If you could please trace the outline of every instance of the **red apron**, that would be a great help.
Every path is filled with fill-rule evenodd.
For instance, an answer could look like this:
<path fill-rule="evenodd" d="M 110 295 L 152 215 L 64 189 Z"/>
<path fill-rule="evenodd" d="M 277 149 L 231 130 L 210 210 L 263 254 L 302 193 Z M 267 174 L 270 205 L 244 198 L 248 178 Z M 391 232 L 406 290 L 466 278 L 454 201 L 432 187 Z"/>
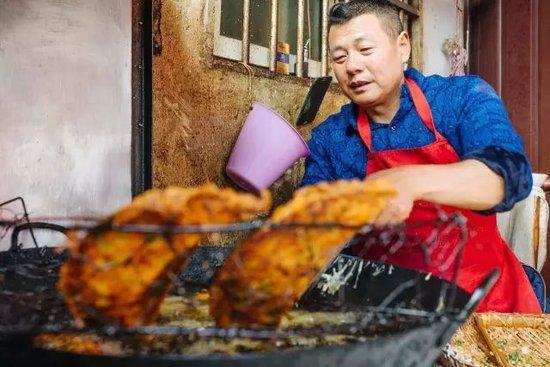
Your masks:
<path fill-rule="evenodd" d="M 440 218 L 442 211 L 446 213 L 460 213 L 467 219 L 468 239 L 465 245 L 458 274 L 457 282 L 460 287 L 469 292 L 473 292 L 490 270 L 497 267 L 501 273 L 499 279 L 486 297 L 480 304 L 476 311 L 481 312 L 492 311 L 503 312 L 542 313 L 539 304 L 520 263 L 499 233 L 495 214 L 487 216 L 478 214 L 473 211 L 421 201 L 415 201 L 408 222 L 428 221 Z M 412 79 L 406 79 L 416 109 L 425 126 L 435 135 L 435 142 L 419 148 L 390 150 L 377 152 L 372 151 L 370 126 L 367 115 L 360 108 L 357 122 L 360 135 L 368 150 L 367 175 L 379 171 L 403 165 L 420 164 L 448 164 L 458 162 L 459 157 L 449 142 L 436 130 L 429 105 L 422 91 Z M 431 273 L 447 280 L 452 280 L 454 266 L 445 265 L 445 260 L 454 258 L 452 251 L 456 249 L 460 241 L 459 229 L 446 234 L 445 238 L 431 247 L 430 262 L 425 262 L 425 253 L 418 244 L 406 244 L 393 254 L 388 254 L 387 250 L 376 246 L 363 249 L 355 248 L 356 253 L 366 259 L 381 260 L 399 266 Z M 433 228 L 408 229 L 409 233 L 427 241 Z"/>

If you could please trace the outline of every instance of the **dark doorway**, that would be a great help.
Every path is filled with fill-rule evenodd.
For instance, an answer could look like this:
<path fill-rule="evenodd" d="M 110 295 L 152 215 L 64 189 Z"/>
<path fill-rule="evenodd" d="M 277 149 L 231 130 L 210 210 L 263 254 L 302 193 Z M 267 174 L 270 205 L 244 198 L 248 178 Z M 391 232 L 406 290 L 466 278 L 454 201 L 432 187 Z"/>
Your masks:
<path fill-rule="evenodd" d="M 550 174 L 550 76 L 550 1 L 544 0 L 539 0 L 538 25 L 538 35 L 539 39 L 538 46 L 538 120 L 538 137 L 539 143 L 538 170 L 543 173 Z M 547 284 L 550 284 L 550 261 L 547 260 L 543 273 Z M 550 249 L 550 244 L 547 248 Z"/>
<path fill-rule="evenodd" d="M 490 83 L 502 97 L 505 102 L 514 125 L 521 135 L 534 172 L 550 174 L 550 79 L 550 1 L 542 0 L 470 0 L 468 8 L 468 24 L 470 39 L 470 73 L 480 75 Z M 550 265 L 547 260 L 543 273 L 547 283 L 550 284 Z"/>

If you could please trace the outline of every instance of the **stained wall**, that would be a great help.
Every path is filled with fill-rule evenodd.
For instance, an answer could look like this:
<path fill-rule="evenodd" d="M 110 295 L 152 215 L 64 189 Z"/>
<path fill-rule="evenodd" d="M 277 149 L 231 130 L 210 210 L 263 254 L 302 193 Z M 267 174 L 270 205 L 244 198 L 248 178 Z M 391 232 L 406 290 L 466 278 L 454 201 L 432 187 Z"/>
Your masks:
<path fill-rule="evenodd" d="M 280 114 L 290 122 L 296 119 L 306 95 L 310 81 L 289 76 L 275 75 L 259 68 L 253 68 L 253 76 L 249 74 L 246 68 L 237 62 L 220 59 L 213 56 L 213 47 L 215 27 L 215 0 L 163 0 L 160 9 L 160 37 L 157 33 L 157 51 L 161 39 L 161 50 L 154 57 L 153 73 L 154 83 L 153 166 L 154 186 L 159 187 L 170 185 L 195 185 L 211 182 L 221 185 L 232 185 L 224 172 L 230 152 L 248 112 L 252 101 L 262 102 Z M 301 178 L 304 166 L 300 162 L 272 187 L 277 202 L 287 199 Z M 328 92 L 317 116 L 315 123 L 300 130 L 304 137 L 308 140 L 311 127 L 339 109 L 347 100 L 335 89 Z"/>

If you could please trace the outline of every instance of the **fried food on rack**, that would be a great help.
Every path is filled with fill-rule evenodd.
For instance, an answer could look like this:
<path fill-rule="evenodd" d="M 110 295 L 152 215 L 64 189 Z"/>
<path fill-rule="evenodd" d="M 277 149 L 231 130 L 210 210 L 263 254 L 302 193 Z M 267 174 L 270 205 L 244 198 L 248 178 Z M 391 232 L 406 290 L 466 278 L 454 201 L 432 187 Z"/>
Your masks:
<path fill-rule="evenodd" d="M 279 229 L 264 228 L 257 231 L 230 255 L 218 273 L 214 282 L 210 289 L 210 312 L 219 327 L 234 326 L 247 327 L 260 325 L 275 326 L 305 291 L 317 274 L 328 265 L 345 243 L 351 239 L 357 230 L 333 226 L 326 228 L 307 228 L 303 227 Z M 329 223 L 351 226 L 363 226 L 373 221 L 384 206 L 387 200 L 396 194 L 395 190 L 388 184 L 382 181 L 365 182 L 355 180 L 351 181 L 339 181 L 306 187 L 296 192 L 293 200 L 276 209 L 269 222 L 310 224 Z"/>
<path fill-rule="evenodd" d="M 40 334 L 34 338 L 33 343 L 36 346 L 47 349 L 60 350 L 64 352 L 93 355 L 102 355 L 104 354 L 101 347 L 101 343 L 95 336 L 80 336 L 69 334 Z"/>
<path fill-rule="evenodd" d="M 73 234 L 69 243 L 70 258 L 61 269 L 59 287 L 65 298 L 69 308 L 79 325 L 86 323 L 115 324 L 126 326 L 136 326 L 148 324 L 155 316 L 162 301 L 194 250 L 206 234 L 172 234 L 116 232 L 108 229 L 111 224 L 192 225 L 207 224 L 223 224 L 247 220 L 260 213 L 267 211 L 272 203 L 268 192 L 263 192 L 260 198 L 251 194 L 238 193 L 230 189 L 220 189 L 212 184 L 194 188 L 169 187 L 163 190 L 154 189 L 140 195 L 130 204 L 116 213 L 94 231 L 79 239 Z"/>

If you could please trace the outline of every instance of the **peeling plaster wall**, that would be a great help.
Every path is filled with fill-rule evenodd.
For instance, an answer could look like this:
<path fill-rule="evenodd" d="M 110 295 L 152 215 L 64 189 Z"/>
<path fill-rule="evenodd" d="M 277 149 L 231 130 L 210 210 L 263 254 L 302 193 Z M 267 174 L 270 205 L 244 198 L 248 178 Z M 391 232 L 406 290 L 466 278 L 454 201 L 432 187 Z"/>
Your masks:
<path fill-rule="evenodd" d="M 130 140 L 131 136 L 131 1 L 120 0 L 0 0 L 0 203 L 18 195 L 24 197 L 32 216 L 97 215 L 106 214 L 131 200 Z M 20 205 L 12 205 L 11 209 L 17 213 L 22 213 Z M 0 240 L 0 250 L 8 244 Z M 0 215 L 11 216 L 7 211 L 1 211 Z"/>
<path fill-rule="evenodd" d="M 245 68 L 238 63 L 212 57 L 215 27 L 215 0 L 162 0 L 161 19 L 162 52 L 154 57 L 153 72 L 154 104 L 153 149 L 153 165 L 154 187 L 162 187 L 173 184 L 182 185 L 195 185 L 210 182 L 225 186 L 233 184 L 225 177 L 225 166 L 231 150 L 250 107 L 250 100 L 248 92 L 250 78 Z M 289 121 L 296 119 L 308 89 L 308 84 L 293 77 L 264 75 L 251 77 L 252 99 L 264 103 L 279 113 Z M 276 203 L 287 200 L 303 175 L 303 164 L 299 164 L 272 187 Z M 348 100 L 337 92 L 329 91 L 313 124 L 302 129 L 303 136 L 308 140 L 311 127 L 339 109 Z"/>

